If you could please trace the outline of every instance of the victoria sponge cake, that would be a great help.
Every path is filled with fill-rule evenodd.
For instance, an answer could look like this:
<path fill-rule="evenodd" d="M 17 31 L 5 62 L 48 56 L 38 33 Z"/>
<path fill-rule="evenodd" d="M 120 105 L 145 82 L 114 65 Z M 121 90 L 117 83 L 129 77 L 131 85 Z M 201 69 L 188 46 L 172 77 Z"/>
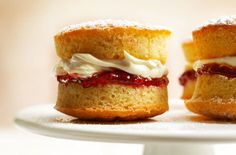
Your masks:
<path fill-rule="evenodd" d="M 164 113 L 168 110 L 168 99 L 167 90 L 168 80 L 167 75 L 168 71 L 165 65 L 166 59 L 166 42 L 172 33 L 169 30 L 159 27 L 122 20 L 98 20 L 69 26 L 54 36 L 57 55 L 61 58 L 54 68 L 55 74 L 59 83 L 58 88 L 58 95 L 55 108 L 61 112 L 76 117 L 80 119 L 105 121 L 120 120 L 131 120 L 144 119 Z"/>
<path fill-rule="evenodd" d="M 193 38 L 193 42 L 197 50 L 198 60 L 193 63 L 193 67 L 197 75 L 197 79 L 195 87 L 194 92 L 191 98 L 185 102 L 188 109 L 193 112 L 210 117 L 216 118 L 227 119 L 236 119 L 236 16 L 229 16 L 210 21 L 194 31 L 192 34 Z"/>
<path fill-rule="evenodd" d="M 183 91 L 182 96 L 181 98 L 185 100 L 191 98 L 195 88 L 196 80 L 196 73 L 192 67 L 193 62 L 197 60 L 197 53 L 194 45 L 192 41 L 190 40 L 189 40 L 182 43 L 182 47 L 185 57 L 187 61 L 187 64 L 185 65 L 185 69 L 184 71 L 179 78 L 179 82 L 183 87 Z"/>

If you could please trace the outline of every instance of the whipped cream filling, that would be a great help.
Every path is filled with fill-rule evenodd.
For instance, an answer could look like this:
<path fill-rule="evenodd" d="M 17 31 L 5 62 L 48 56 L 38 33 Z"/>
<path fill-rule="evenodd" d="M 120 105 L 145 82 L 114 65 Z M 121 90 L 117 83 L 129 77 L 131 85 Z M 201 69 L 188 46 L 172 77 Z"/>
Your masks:
<path fill-rule="evenodd" d="M 214 58 L 210 59 L 197 60 L 195 63 L 194 61 L 193 68 L 196 72 L 198 69 L 203 67 L 204 65 L 205 64 L 212 63 L 225 64 L 236 67 L 236 56 L 233 56 L 231 57 Z"/>
<path fill-rule="evenodd" d="M 124 52 L 124 59 L 120 60 L 102 60 L 95 57 L 90 54 L 81 53 L 77 53 L 73 55 L 71 59 L 67 60 L 61 60 L 56 64 L 54 68 L 54 72 L 56 75 L 73 74 L 78 74 L 79 76 L 80 77 L 85 78 L 90 77 L 95 73 L 108 70 L 112 70 L 112 68 L 119 69 L 128 73 L 141 76 L 147 78 L 159 78 L 168 73 L 167 67 L 163 65 L 160 61 L 156 60 L 145 60 L 139 59 L 131 55 L 125 51 Z"/>

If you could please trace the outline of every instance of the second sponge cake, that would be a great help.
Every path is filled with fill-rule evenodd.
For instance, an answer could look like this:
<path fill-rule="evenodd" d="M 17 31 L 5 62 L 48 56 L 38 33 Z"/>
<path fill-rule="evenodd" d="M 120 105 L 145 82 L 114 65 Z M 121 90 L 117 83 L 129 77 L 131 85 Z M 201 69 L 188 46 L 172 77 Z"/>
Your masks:
<path fill-rule="evenodd" d="M 222 18 L 212 21 L 198 29 L 193 32 L 193 41 L 197 50 L 199 60 L 194 63 L 193 66 L 194 69 L 197 73 L 197 79 L 195 89 L 193 95 L 190 99 L 186 101 L 186 105 L 189 110 L 196 113 L 207 116 L 216 118 L 227 119 L 236 119 L 236 36 L 236 16 Z"/>

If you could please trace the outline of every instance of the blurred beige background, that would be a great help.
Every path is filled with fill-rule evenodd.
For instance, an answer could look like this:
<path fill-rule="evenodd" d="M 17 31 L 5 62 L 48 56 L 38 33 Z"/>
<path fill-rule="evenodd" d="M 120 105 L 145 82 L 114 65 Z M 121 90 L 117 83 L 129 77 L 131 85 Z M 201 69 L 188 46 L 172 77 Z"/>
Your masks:
<path fill-rule="evenodd" d="M 169 51 L 168 66 L 170 71 L 169 78 L 170 76 L 169 94 L 170 98 L 179 98 L 181 92 L 181 88 L 178 83 L 178 77 L 181 73 L 185 64 L 180 45 L 183 40 L 191 38 L 191 31 L 198 25 L 208 19 L 226 15 L 236 14 L 236 0 L 226 0 L 222 1 L 218 0 L 174 0 L 170 1 L 150 0 L 121 0 L 117 1 L 113 0 L 101 0 L 97 1 L 87 0 L 72 0 L 68 1 L 56 0 L 43 0 L 39 1 L 33 0 L 0 0 L 0 69 L 1 73 L 0 88 L 0 126 L 8 126 L 12 124 L 13 117 L 18 110 L 30 104 L 36 104 L 44 102 L 55 102 L 57 90 L 56 87 L 57 83 L 55 78 L 51 76 L 51 70 L 57 59 L 55 52 L 53 41 L 53 35 L 62 28 L 67 25 L 89 20 L 109 18 L 116 19 L 122 19 L 133 20 L 141 22 L 167 26 L 173 30 L 173 35 L 169 45 Z"/>

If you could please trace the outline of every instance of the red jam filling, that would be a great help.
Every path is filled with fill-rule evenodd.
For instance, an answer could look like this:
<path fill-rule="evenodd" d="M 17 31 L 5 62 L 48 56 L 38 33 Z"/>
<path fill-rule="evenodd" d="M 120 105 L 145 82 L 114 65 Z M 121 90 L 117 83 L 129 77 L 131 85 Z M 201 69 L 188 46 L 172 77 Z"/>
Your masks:
<path fill-rule="evenodd" d="M 210 63 L 208 64 L 204 64 L 203 67 L 198 69 L 197 72 L 198 75 L 206 74 L 210 75 L 215 74 L 217 74 L 225 76 L 229 78 L 236 78 L 236 67 L 235 67 L 225 64 Z"/>
<path fill-rule="evenodd" d="M 97 73 L 87 78 L 82 78 L 78 76 L 80 75 L 75 74 L 71 74 L 61 75 L 57 76 L 57 80 L 61 83 L 67 85 L 65 84 L 72 83 L 77 83 L 84 87 L 85 88 L 91 87 L 95 87 L 99 85 L 114 84 L 126 85 L 134 87 L 148 86 L 152 86 L 163 87 L 167 86 L 168 82 L 169 82 L 167 76 L 164 76 L 160 78 L 146 78 L 136 75 L 130 74 L 121 70 L 114 70 L 110 71 L 105 71 Z"/>
<path fill-rule="evenodd" d="M 203 67 L 199 68 L 196 73 L 194 70 L 190 70 L 186 71 L 180 76 L 179 81 L 181 85 L 185 86 L 189 79 L 190 80 L 196 80 L 196 77 L 199 75 L 207 74 L 210 75 L 216 74 L 225 76 L 229 78 L 236 78 L 236 67 L 231 66 L 226 64 L 210 63 L 208 64 L 204 64 Z"/>
<path fill-rule="evenodd" d="M 179 78 L 179 83 L 183 86 L 185 86 L 189 80 L 196 80 L 196 72 L 193 70 L 188 70 L 184 72 Z"/>

